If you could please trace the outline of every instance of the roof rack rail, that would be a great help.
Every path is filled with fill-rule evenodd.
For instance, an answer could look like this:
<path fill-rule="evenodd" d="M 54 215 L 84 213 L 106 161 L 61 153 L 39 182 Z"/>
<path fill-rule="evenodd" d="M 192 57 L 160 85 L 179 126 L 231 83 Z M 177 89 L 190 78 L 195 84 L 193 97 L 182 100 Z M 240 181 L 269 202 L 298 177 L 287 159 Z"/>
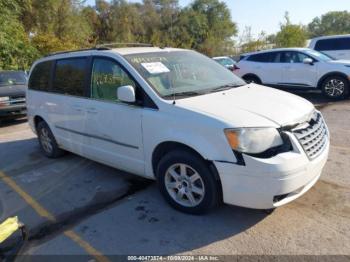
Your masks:
<path fill-rule="evenodd" d="M 143 43 L 123 43 L 115 42 L 117 43 L 113 43 L 99 44 L 94 47 L 90 48 L 73 50 L 63 51 L 53 52 L 47 55 L 46 56 L 46 57 L 56 55 L 69 53 L 85 51 L 102 50 L 109 50 L 115 46 L 137 47 L 152 47 L 155 45 Z"/>
<path fill-rule="evenodd" d="M 56 55 L 70 53 L 85 51 L 102 50 L 110 50 L 110 48 L 106 47 L 95 47 L 91 48 L 81 49 L 73 50 L 63 51 L 53 52 L 45 56 L 46 57 Z"/>
<path fill-rule="evenodd" d="M 118 46 L 135 47 L 154 47 L 154 45 L 153 44 L 141 43 L 126 43 L 120 42 L 116 42 L 114 43 L 109 43 L 96 45 L 96 48 L 111 47 Z"/>

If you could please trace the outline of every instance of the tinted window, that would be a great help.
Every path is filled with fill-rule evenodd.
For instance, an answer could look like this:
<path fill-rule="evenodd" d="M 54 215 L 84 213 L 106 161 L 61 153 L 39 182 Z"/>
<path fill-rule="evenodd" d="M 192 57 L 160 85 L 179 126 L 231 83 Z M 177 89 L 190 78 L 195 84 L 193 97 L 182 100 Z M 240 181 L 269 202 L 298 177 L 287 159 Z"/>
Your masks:
<path fill-rule="evenodd" d="M 57 60 L 55 70 L 55 75 L 53 83 L 53 92 L 77 96 L 84 96 L 84 91 L 87 61 L 87 58 L 73 58 L 67 59 Z"/>
<path fill-rule="evenodd" d="M 278 54 L 277 52 L 272 52 L 268 53 L 264 53 L 252 55 L 249 57 L 248 57 L 247 61 L 259 62 L 264 63 L 270 63 L 277 62 L 276 59 L 276 58 Z"/>
<path fill-rule="evenodd" d="M 50 73 L 51 71 L 52 61 L 48 61 L 37 64 L 33 70 L 30 76 L 29 83 L 29 88 L 35 90 L 44 91 L 48 91 L 49 87 Z"/>
<path fill-rule="evenodd" d="M 92 76 L 91 91 L 91 97 L 97 99 L 111 101 L 117 101 L 117 89 L 122 86 L 130 85 L 135 87 L 135 83 L 121 67 L 115 62 L 111 60 L 107 59 L 99 58 L 95 58 L 93 64 Z"/>
<path fill-rule="evenodd" d="M 312 58 L 303 53 L 292 51 L 288 51 L 286 52 L 281 52 L 281 60 L 280 58 L 281 63 L 303 63 L 303 60 L 306 58 Z"/>
<path fill-rule="evenodd" d="M 332 39 L 326 39 L 317 41 L 316 45 L 315 46 L 315 50 L 320 51 L 342 50 L 350 50 L 350 38 L 336 38 Z"/>

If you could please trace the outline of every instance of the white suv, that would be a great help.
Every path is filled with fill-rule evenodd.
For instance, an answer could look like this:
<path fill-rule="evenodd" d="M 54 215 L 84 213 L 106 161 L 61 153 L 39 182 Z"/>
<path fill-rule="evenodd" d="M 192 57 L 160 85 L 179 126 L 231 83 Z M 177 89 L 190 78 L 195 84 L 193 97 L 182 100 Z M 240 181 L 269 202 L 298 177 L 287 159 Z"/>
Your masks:
<path fill-rule="evenodd" d="M 38 137 L 43 153 L 52 158 L 61 156 L 66 150 L 119 169 L 148 178 L 157 180 L 161 192 L 170 204 L 181 211 L 198 214 L 209 210 L 220 202 L 258 209 L 271 209 L 287 203 L 302 195 L 316 183 L 326 162 L 329 149 L 329 133 L 322 116 L 308 101 L 293 95 L 266 87 L 246 83 L 213 60 L 194 51 L 178 49 L 149 47 L 144 47 L 104 50 L 90 50 L 51 55 L 35 62 L 31 70 L 27 95 L 29 124 Z"/>
<path fill-rule="evenodd" d="M 350 60 L 350 35 L 335 35 L 331 36 L 327 36 L 319 37 L 310 40 L 309 48 L 326 54 L 336 59 L 342 60 L 343 59 Z"/>
<path fill-rule="evenodd" d="M 237 64 L 234 72 L 248 82 L 253 82 L 270 86 L 294 88 L 305 89 L 318 89 L 322 90 L 323 94 L 328 97 L 333 99 L 346 98 L 349 94 L 350 61 L 339 60 L 335 60 L 324 54 L 311 49 L 301 48 L 286 48 L 284 49 L 275 49 L 246 54 L 241 57 L 243 57 Z"/>

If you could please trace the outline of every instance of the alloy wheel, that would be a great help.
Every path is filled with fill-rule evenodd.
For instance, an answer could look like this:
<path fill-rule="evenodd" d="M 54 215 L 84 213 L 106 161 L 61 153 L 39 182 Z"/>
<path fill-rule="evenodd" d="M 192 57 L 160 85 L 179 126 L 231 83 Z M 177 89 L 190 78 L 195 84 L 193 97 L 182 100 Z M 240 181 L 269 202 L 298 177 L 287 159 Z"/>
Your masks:
<path fill-rule="evenodd" d="M 328 96 L 333 97 L 337 97 L 342 96 L 345 90 L 345 84 L 342 80 L 338 79 L 332 79 L 328 81 L 325 86 L 325 91 Z"/>
<path fill-rule="evenodd" d="M 49 132 L 46 128 L 42 128 L 40 134 L 40 138 L 41 144 L 43 148 L 45 151 L 46 152 L 50 154 L 53 150 L 53 148 L 52 141 L 50 137 Z"/>
<path fill-rule="evenodd" d="M 184 164 L 177 163 L 169 167 L 165 175 L 165 180 L 164 180 L 167 191 L 174 201 L 183 206 L 190 207 L 194 207 L 199 205 L 203 199 L 205 194 L 205 188 L 204 183 L 201 177 L 198 172 L 188 165 Z"/>

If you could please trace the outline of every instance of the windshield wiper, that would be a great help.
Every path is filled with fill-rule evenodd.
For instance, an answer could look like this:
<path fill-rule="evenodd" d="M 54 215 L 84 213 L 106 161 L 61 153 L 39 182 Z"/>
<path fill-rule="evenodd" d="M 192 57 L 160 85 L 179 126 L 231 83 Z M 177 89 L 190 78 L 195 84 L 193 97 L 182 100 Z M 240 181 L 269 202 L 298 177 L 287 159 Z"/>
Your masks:
<path fill-rule="evenodd" d="M 176 97 L 187 97 L 199 95 L 203 94 L 203 93 L 192 91 L 187 91 L 185 92 L 181 92 L 170 94 L 163 96 L 163 98 Z"/>
<path fill-rule="evenodd" d="M 244 86 L 241 84 L 225 84 L 227 85 L 223 85 L 215 88 L 210 91 L 211 92 L 215 92 L 227 90 L 234 88 Z"/>

